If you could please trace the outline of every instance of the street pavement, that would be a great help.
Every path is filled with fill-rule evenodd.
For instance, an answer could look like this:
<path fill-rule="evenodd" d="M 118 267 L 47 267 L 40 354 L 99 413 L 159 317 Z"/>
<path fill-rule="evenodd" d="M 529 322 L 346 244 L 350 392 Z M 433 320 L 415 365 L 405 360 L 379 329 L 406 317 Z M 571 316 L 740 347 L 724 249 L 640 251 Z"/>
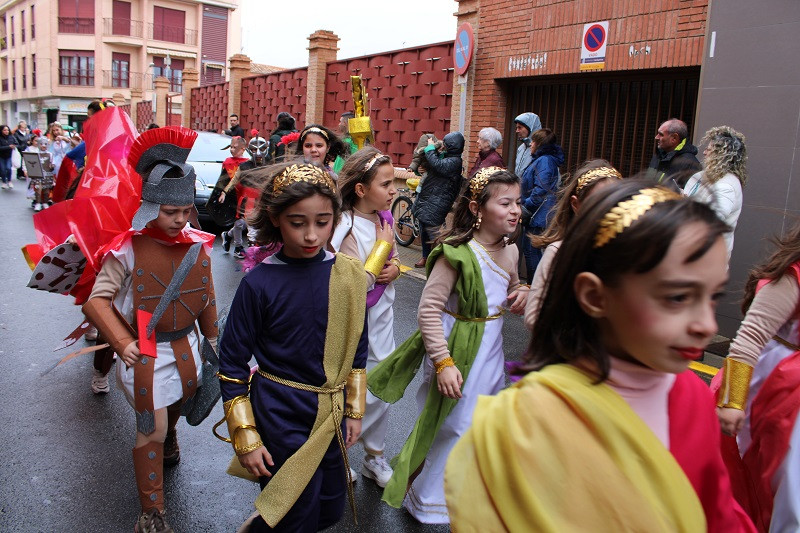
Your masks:
<path fill-rule="evenodd" d="M 131 455 L 135 432 L 134 414 L 112 377 L 110 394 L 95 397 L 89 388 L 92 371 L 92 355 L 82 356 L 55 367 L 60 358 L 83 346 L 83 341 L 57 353 L 52 349 L 83 320 L 71 298 L 26 288 L 30 273 L 19 248 L 35 240 L 30 205 L 18 180 L 16 190 L 0 192 L 0 211 L 3 221 L 0 242 L 3 287 L 0 300 L 0 422 L 4 428 L 0 446 L 0 532 L 41 532 L 68 531 L 99 533 L 130 531 L 139 511 Z M 223 416 L 220 403 L 201 425 L 193 428 L 181 420 L 177 428 L 182 460 L 177 467 L 165 471 L 165 494 L 169 521 L 177 532 L 234 532 L 252 511 L 258 491 L 258 485 L 226 475 L 225 470 L 232 456 L 231 446 L 214 438 L 210 429 Z M 348 508 L 341 522 L 326 531 L 335 532 L 446 532 L 447 526 L 420 525 L 403 510 L 393 509 L 380 501 L 381 489 L 371 481 L 360 477 L 354 488 L 359 520 L 357 527 Z M 424 281 L 406 274 L 397 280 L 397 300 L 395 304 L 395 338 L 399 344 L 416 330 L 416 310 Z M 413 397 L 419 385 L 419 376 L 401 401 L 391 407 L 386 454 L 391 457 L 397 454 L 414 424 L 417 410 Z M 242 275 L 232 257 L 223 253 L 218 239 L 211 257 L 217 298 L 222 310 L 230 303 Z M 507 359 L 518 359 L 528 340 L 520 317 L 506 315 L 504 327 L 504 346 Z M 349 459 L 358 468 L 364 453 L 360 444 L 350 450 Z"/>

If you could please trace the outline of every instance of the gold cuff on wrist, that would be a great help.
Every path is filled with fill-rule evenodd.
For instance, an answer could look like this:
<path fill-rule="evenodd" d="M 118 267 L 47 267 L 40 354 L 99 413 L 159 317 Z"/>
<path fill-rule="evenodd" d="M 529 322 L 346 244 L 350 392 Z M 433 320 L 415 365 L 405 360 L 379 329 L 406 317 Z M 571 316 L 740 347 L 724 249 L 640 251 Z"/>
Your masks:
<path fill-rule="evenodd" d="M 753 367 L 745 363 L 732 359 L 728 356 L 722 369 L 722 383 L 717 395 L 717 407 L 723 407 L 744 410 L 747 402 L 749 387 L 753 371 Z"/>
<path fill-rule="evenodd" d="M 437 374 L 441 373 L 446 367 L 455 366 L 455 362 L 452 358 L 448 356 L 438 362 L 434 362 L 435 369 Z"/>
<path fill-rule="evenodd" d="M 363 418 L 366 408 L 367 375 L 365 369 L 354 369 L 348 375 L 345 386 L 346 390 L 346 401 L 344 413 L 345 417 L 356 419 Z"/>
<path fill-rule="evenodd" d="M 376 240 L 372 250 L 369 255 L 365 263 L 365 270 L 377 277 L 379 276 L 392 250 L 392 243 L 382 240 Z"/>
<path fill-rule="evenodd" d="M 253 451 L 263 445 L 255 425 L 255 419 L 250 401 L 247 396 L 237 396 L 223 404 L 227 424 L 230 437 L 227 441 L 232 443 L 236 455 L 242 455 Z"/>

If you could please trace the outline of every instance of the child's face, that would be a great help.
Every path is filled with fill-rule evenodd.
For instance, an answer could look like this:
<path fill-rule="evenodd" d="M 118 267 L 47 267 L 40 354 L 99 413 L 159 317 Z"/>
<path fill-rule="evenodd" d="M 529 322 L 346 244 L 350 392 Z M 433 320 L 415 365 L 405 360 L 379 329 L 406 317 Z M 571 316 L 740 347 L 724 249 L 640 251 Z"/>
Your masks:
<path fill-rule="evenodd" d="M 308 133 L 303 140 L 303 153 L 305 161 L 312 164 L 320 165 L 324 165 L 324 160 L 327 154 L 328 146 L 326 141 L 321 135 L 314 133 Z"/>
<path fill-rule="evenodd" d="M 394 185 L 394 170 L 391 164 L 383 164 L 378 168 L 376 173 L 370 182 L 367 186 L 357 187 L 357 192 L 361 200 L 360 206 L 364 211 L 369 212 L 387 210 L 391 208 L 391 204 L 397 191 Z M 363 194 L 359 194 L 359 189 Z"/>
<path fill-rule="evenodd" d="M 484 206 L 480 207 L 481 221 L 480 229 L 474 233 L 481 236 L 488 240 L 495 241 L 503 236 L 514 232 L 521 216 L 520 197 L 520 186 L 516 184 L 497 184 L 491 186 L 493 190 L 490 197 Z"/>
<path fill-rule="evenodd" d="M 272 224 L 279 228 L 283 242 L 283 253 L 292 258 L 311 258 L 317 255 L 322 247 L 326 245 L 332 233 L 334 210 L 330 198 L 317 194 L 299 201 L 285 209 L 277 218 L 271 217 Z"/>
<path fill-rule="evenodd" d="M 230 149 L 231 156 L 237 158 L 242 156 L 245 150 L 246 145 L 242 142 L 232 142 Z"/>
<path fill-rule="evenodd" d="M 183 230 L 187 223 L 191 212 L 194 206 L 190 204 L 185 206 L 165 205 L 160 206 L 159 214 L 157 218 L 147 224 L 150 227 L 154 227 L 162 231 L 171 237 L 175 237 Z"/>
<path fill-rule="evenodd" d="M 621 359 L 632 360 L 658 371 L 676 373 L 686 370 L 690 361 L 701 357 L 704 349 L 717 330 L 715 308 L 727 281 L 727 253 L 723 238 L 719 237 L 712 247 L 700 258 L 689 264 L 684 260 L 696 251 L 707 234 L 707 228 L 704 223 L 696 222 L 684 227 L 678 232 L 665 257 L 657 267 L 643 274 L 625 274 L 617 287 L 603 287 L 603 335 L 610 354 Z"/>

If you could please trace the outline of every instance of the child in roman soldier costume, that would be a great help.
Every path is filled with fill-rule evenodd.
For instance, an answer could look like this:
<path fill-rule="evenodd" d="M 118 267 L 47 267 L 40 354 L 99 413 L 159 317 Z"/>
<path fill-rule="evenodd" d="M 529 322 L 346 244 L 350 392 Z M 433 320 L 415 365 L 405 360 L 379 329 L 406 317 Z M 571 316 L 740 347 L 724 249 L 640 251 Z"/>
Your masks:
<path fill-rule="evenodd" d="M 129 230 L 119 235 L 100 254 L 102 265 L 88 301 L 83 307 L 85 314 L 109 342 L 124 364 L 117 364 L 118 384 L 135 410 L 137 430 L 133 461 L 142 510 L 134 531 L 172 532 L 164 516 L 163 466 L 177 463 L 179 456 L 175 427 L 181 413 L 189 415 L 200 402 L 198 387 L 203 377 L 199 329 L 213 349 L 218 334 L 216 306 L 209 253 L 215 236 L 188 227 L 187 221 L 193 207 L 195 170 L 185 161 L 198 134 L 185 128 L 160 128 L 144 132 L 131 147 L 128 162 L 142 177 L 142 201 Z"/>

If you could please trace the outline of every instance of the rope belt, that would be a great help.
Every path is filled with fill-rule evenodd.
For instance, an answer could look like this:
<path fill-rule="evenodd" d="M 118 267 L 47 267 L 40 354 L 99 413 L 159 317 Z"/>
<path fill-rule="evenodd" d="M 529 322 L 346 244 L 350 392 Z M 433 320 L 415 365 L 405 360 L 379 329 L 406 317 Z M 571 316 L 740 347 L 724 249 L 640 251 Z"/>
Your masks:
<path fill-rule="evenodd" d="M 476 317 L 474 318 L 462 316 L 462 315 L 452 312 L 446 308 L 442 310 L 447 314 L 453 317 L 457 320 L 468 322 L 486 322 L 494 320 L 500 318 L 504 315 L 506 311 L 505 309 L 501 309 L 499 313 L 485 317 Z"/>
<path fill-rule="evenodd" d="M 341 430 L 342 413 L 341 406 L 334 401 L 332 404 L 332 410 L 335 434 L 341 451 L 344 463 L 349 502 L 354 516 L 355 523 L 357 524 L 357 518 L 352 483 L 353 485 L 345 440 Z M 309 385 L 278 377 L 262 370 L 258 367 L 257 371 L 258 375 L 276 383 L 296 389 L 319 394 L 333 395 L 342 392 L 345 387 L 345 381 L 332 388 L 320 387 Z"/>
<path fill-rule="evenodd" d="M 800 351 L 800 346 L 799 346 L 788 341 L 777 335 L 773 336 L 773 340 L 774 340 L 786 347 L 793 350 L 794 351 Z"/>

